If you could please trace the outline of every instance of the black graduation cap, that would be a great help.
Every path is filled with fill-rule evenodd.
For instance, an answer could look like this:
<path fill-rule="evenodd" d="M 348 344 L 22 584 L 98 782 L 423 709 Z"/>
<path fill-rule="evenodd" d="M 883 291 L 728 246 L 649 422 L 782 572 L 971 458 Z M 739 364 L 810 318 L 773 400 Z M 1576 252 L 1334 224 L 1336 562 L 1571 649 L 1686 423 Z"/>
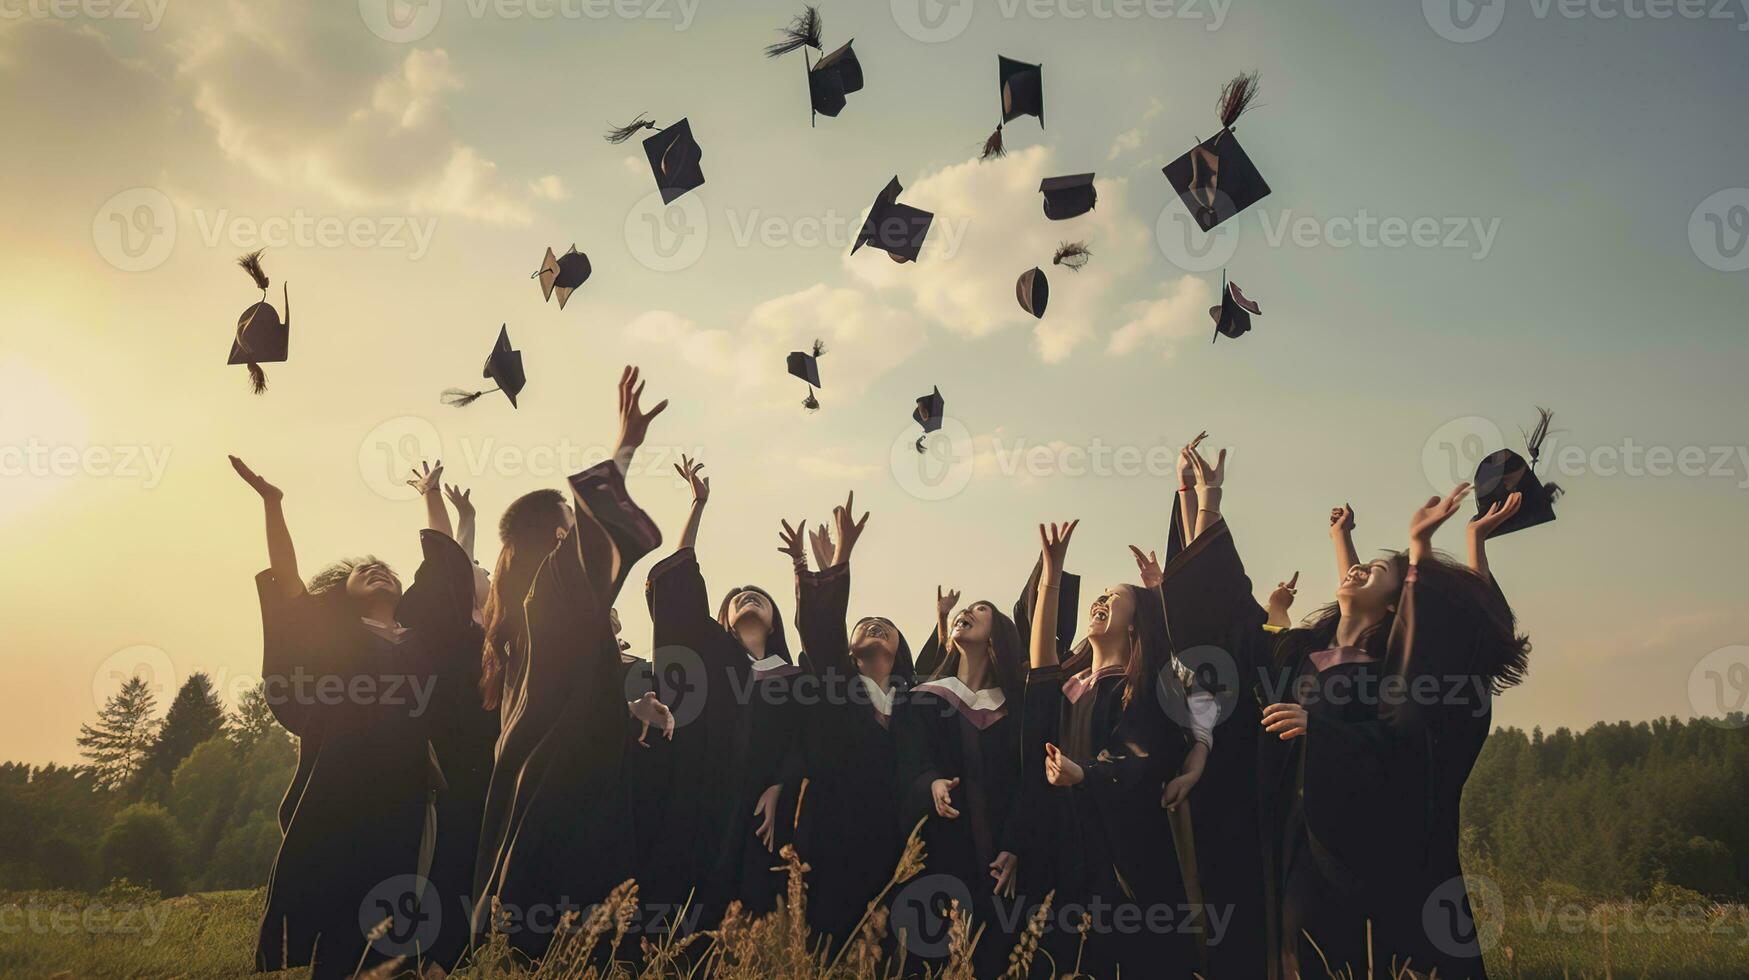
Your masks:
<path fill-rule="evenodd" d="M 705 182 L 701 167 L 702 151 L 693 137 L 688 119 L 684 118 L 666 128 L 659 128 L 641 115 L 631 123 L 608 130 L 605 139 L 612 144 L 624 143 L 640 130 L 649 129 L 655 132 L 643 141 L 644 150 L 665 204 L 671 203 L 687 192 L 700 186 Z"/>
<path fill-rule="evenodd" d="M 810 97 L 813 112 L 836 117 L 845 105 L 847 95 L 861 90 L 864 83 L 861 67 L 851 46 L 852 40 L 810 65 L 804 49 L 804 63 L 807 67 Z M 779 30 L 784 39 L 765 47 L 767 58 L 776 58 L 799 49 L 811 48 L 823 52 L 823 24 L 817 7 L 809 5 L 785 28 Z"/>
<path fill-rule="evenodd" d="M 819 403 L 813 392 L 814 388 L 822 387 L 817 359 L 825 353 L 823 342 L 817 338 L 809 351 L 795 351 L 788 354 L 787 361 L 787 370 L 790 375 L 806 382 L 810 387 L 809 394 L 802 404 L 807 410 L 812 411 L 819 409 Z"/>
<path fill-rule="evenodd" d="M 980 159 L 984 160 L 1004 155 L 1003 125 L 1023 115 L 1037 116 L 1042 130 L 1044 126 L 1042 91 L 1042 66 L 1023 62 L 999 55 L 999 86 L 1001 98 L 1001 122 L 985 143 Z"/>
<path fill-rule="evenodd" d="M 865 244 L 869 244 L 888 253 L 893 260 L 900 263 L 916 260 L 933 219 L 934 214 L 897 202 L 897 197 L 903 189 L 896 175 L 876 198 L 852 248 L 853 254 Z"/>
<path fill-rule="evenodd" d="M 1049 178 L 1041 181 L 1040 190 L 1044 196 L 1043 211 L 1050 220 L 1063 220 L 1079 216 L 1093 209 L 1098 198 L 1094 184 L 1095 173 L 1086 173 Z"/>
<path fill-rule="evenodd" d="M 924 439 L 928 433 L 936 432 L 941 428 L 943 419 L 944 401 L 938 387 L 934 387 L 931 393 L 916 398 L 916 407 L 911 418 L 922 426 L 924 436 L 920 436 L 916 443 L 916 448 L 919 453 L 924 452 Z"/>
<path fill-rule="evenodd" d="M 1226 279 L 1223 272 L 1222 299 L 1220 305 L 1210 308 L 1209 312 L 1215 323 L 1215 335 L 1210 338 L 1212 344 L 1221 334 L 1236 339 L 1251 330 L 1251 316 L 1261 316 L 1260 306 L 1245 296 L 1236 283 Z"/>
<path fill-rule="evenodd" d="M 442 396 L 443 403 L 457 407 L 469 405 L 491 391 L 502 391 L 512 404 L 513 408 L 517 407 L 517 397 L 526 382 L 521 352 L 513 348 L 507 334 L 507 325 L 503 325 L 493 348 L 485 362 L 482 377 L 498 382 L 495 388 L 472 391 L 456 388 L 446 389 Z"/>
<path fill-rule="evenodd" d="M 1041 269 L 1035 267 L 1021 274 L 1016 285 L 1017 300 L 1022 309 L 1036 318 L 1042 318 L 1047 307 L 1049 295 L 1049 286 L 1047 277 Z"/>
<path fill-rule="evenodd" d="M 288 284 L 283 283 L 285 315 L 282 323 L 279 313 L 267 300 L 266 295 L 270 282 L 260 263 L 261 249 L 239 257 L 238 263 L 251 277 L 262 293 L 261 300 L 251 305 L 239 317 L 227 364 L 246 364 L 251 378 L 253 391 L 257 395 L 266 389 L 266 377 L 259 364 L 285 362 L 288 356 L 290 315 Z"/>
<path fill-rule="evenodd" d="M 1217 104 L 1222 129 L 1163 168 L 1163 172 L 1201 228 L 1208 231 L 1270 194 L 1270 188 L 1241 146 L 1233 130 L 1234 124 L 1255 98 L 1258 89 L 1256 73 L 1238 75 L 1222 88 Z"/>
<path fill-rule="evenodd" d="M 577 250 L 574 243 L 568 252 L 561 256 L 556 256 L 552 249 L 548 248 L 541 268 L 535 275 L 540 281 L 544 299 L 549 302 L 556 291 L 560 310 L 564 308 L 570 294 L 590 277 L 592 268 L 587 256 Z"/>
<path fill-rule="evenodd" d="M 1477 519 L 1496 503 L 1502 503 L 1514 492 L 1522 493 L 1519 511 L 1494 530 L 1491 537 L 1555 521 L 1554 501 L 1565 492 L 1557 484 L 1541 482 L 1534 472 L 1541 446 L 1549 433 L 1552 411 L 1538 408 L 1539 420 L 1536 427 L 1526 436 L 1526 449 L 1530 456 L 1529 462 L 1512 450 L 1502 449 L 1487 456 L 1479 463 L 1474 479 Z"/>

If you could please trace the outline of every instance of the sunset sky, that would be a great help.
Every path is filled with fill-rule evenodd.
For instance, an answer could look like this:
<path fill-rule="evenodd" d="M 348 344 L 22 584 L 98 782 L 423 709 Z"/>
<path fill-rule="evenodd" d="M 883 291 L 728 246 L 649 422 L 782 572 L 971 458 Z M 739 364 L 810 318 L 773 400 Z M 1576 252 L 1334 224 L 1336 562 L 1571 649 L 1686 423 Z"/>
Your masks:
<path fill-rule="evenodd" d="M 361 0 L 357 3 L 0 0 L 0 669 L 0 759 L 77 762 L 76 730 L 136 666 L 168 685 L 206 670 L 230 697 L 260 670 L 260 627 L 252 577 L 266 562 L 258 500 L 225 463 L 234 452 L 281 486 L 305 574 L 338 557 L 374 551 L 410 576 L 424 512 L 400 479 L 421 454 L 440 458 L 481 507 L 480 560 L 494 559 L 496 517 L 512 498 L 598 460 L 614 433 L 614 383 L 623 364 L 642 364 L 652 396 L 672 398 L 630 486 L 674 541 L 689 498 L 669 466 L 679 451 L 701 455 L 714 482 L 699 553 L 713 591 L 750 580 L 791 595 L 778 518 L 822 520 L 850 487 L 873 515 L 856 558 L 852 612 L 890 615 L 920 644 L 938 583 L 1009 605 L 1032 564 L 1039 520 L 1082 519 L 1068 565 L 1096 587 L 1134 577 L 1125 545 L 1162 546 L 1176 448 L 1203 427 L 1230 455 L 1225 509 L 1260 595 L 1298 569 L 1302 615 L 1332 594 L 1328 508 L 1352 502 L 1362 554 L 1401 545 L 1408 514 L 1552 406 L 1558 414 L 1543 469 L 1568 490 L 1557 523 L 1495 542 L 1494 567 L 1535 645 L 1528 682 L 1497 704 L 1496 722 L 1531 727 L 1714 712 L 1749 694 L 1743 543 L 1749 526 L 1748 137 L 1749 12 L 1629 16 L 1621 4 L 1291 4 L 1236 0 L 825 0 L 827 49 L 854 38 L 868 86 L 810 129 L 801 55 L 766 61 L 760 50 L 801 6 L 788 0 Z M 1216 128 L 1215 94 L 1239 70 L 1259 71 L 1263 95 L 1237 131 L 1275 192 L 1212 239 L 1192 229 L 1159 168 Z M 234 260 L 255 247 L 293 305 L 291 356 L 254 398 L 243 368 L 225 365 L 237 315 L 259 296 Z M 685 115 L 702 147 L 705 186 L 663 209 L 638 142 L 609 146 L 600 133 L 643 112 L 664 125 Z M 896 174 L 906 202 L 937 214 L 920 263 L 902 266 L 850 245 L 873 196 Z M 1027 117 L 1009 125 L 1005 160 L 974 159 L 998 117 L 997 54 L 1044 64 L 1046 129 Z M 529 379 L 518 411 L 492 394 L 463 411 L 438 404 L 442 388 L 473 384 L 501 323 L 524 353 Z M 595 274 L 561 313 L 529 278 L 547 246 L 588 252 Z M 1209 316 L 1224 268 L 1264 309 L 1251 335 L 1210 345 Z M 1098 208 L 1069 222 L 1044 219 L 1040 179 L 1096 171 Z M 821 412 L 808 415 L 782 358 L 822 337 Z M 925 458 L 914 453 L 913 399 L 940 386 L 950 420 Z M 1050 311 L 1036 322 L 1015 304 L 1014 278 L 1036 264 L 1051 276 Z M 634 647 L 649 646 L 638 571 L 620 605 Z M 1079 275 L 1048 265 L 1060 240 L 1087 239 L 1095 257 Z M 1438 543 L 1461 552 L 1455 524 Z"/>

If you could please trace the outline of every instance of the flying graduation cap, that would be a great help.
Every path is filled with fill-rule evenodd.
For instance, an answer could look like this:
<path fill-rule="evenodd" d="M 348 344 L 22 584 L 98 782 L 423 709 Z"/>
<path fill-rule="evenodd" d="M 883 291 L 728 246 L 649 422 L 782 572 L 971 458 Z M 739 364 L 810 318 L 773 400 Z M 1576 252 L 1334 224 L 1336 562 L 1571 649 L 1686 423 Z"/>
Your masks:
<path fill-rule="evenodd" d="M 788 354 L 787 361 L 787 370 L 790 375 L 806 382 L 809 386 L 809 394 L 802 404 L 809 411 L 818 411 L 819 403 L 814 394 L 813 388 L 822 387 L 819 374 L 818 360 L 826 351 L 822 341 L 816 338 L 810 351 L 795 351 Z"/>
<path fill-rule="evenodd" d="M 1060 243 L 1053 257 L 1053 265 L 1061 265 L 1074 272 L 1078 272 L 1090 261 L 1092 254 L 1085 241 L 1065 242 Z"/>
<path fill-rule="evenodd" d="M 917 439 L 915 446 L 917 453 L 924 453 L 924 442 L 928 434 L 937 431 L 941 428 L 943 419 L 944 401 L 938 387 L 934 387 L 932 393 L 916 398 L 916 407 L 912 416 L 914 420 L 921 425 L 924 434 Z"/>
<path fill-rule="evenodd" d="M 1086 173 L 1044 179 L 1039 188 L 1043 195 L 1043 209 L 1046 217 L 1052 220 L 1066 220 L 1086 213 L 1096 207 L 1097 193 L 1094 185 L 1095 173 Z"/>
<path fill-rule="evenodd" d="M 267 300 L 267 292 L 270 282 L 259 261 L 263 251 L 258 250 L 239 257 L 238 263 L 250 276 L 262 293 L 261 300 L 251 305 L 239 317 L 227 364 L 247 364 L 254 394 L 261 394 L 266 389 L 266 378 L 260 364 L 285 362 L 288 355 L 290 317 L 288 284 L 283 283 L 285 314 L 284 321 Z"/>
<path fill-rule="evenodd" d="M 1047 277 L 1040 268 L 1035 267 L 1021 274 L 1016 284 L 1017 301 L 1023 310 L 1036 318 L 1042 318 L 1047 307 L 1049 295 L 1049 286 Z"/>
<path fill-rule="evenodd" d="M 1223 272 L 1222 299 L 1220 305 L 1210 308 L 1209 312 L 1215 323 L 1215 334 L 1211 338 L 1212 344 L 1221 334 L 1236 339 L 1251 330 L 1251 316 L 1261 316 L 1260 305 L 1246 297 L 1236 283 L 1226 279 Z"/>
<path fill-rule="evenodd" d="M 1239 143 L 1233 129 L 1238 118 L 1250 107 L 1258 91 L 1256 73 L 1245 73 L 1235 77 L 1223 87 L 1216 103 L 1222 129 L 1163 168 L 1163 172 L 1202 230 L 1209 231 L 1270 193 L 1269 187 Z"/>
<path fill-rule="evenodd" d="M 446 389 L 442 394 L 442 402 L 454 407 L 461 407 L 471 404 L 485 394 L 495 391 L 502 391 L 515 409 L 517 406 L 517 396 L 526 384 L 521 352 L 513 348 L 507 334 L 507 326 L 501 326 L 501 331 L 493 348 L 485 362 L 482 377 L 497 382 L 497 387 L 473 391 L 457 388 Z"/>
<path fill-rule="evenodd" d="M 996 129 L 986 140 L 979 160 L 984 160 L 1005 155 L 1003 128 L 1008 122 L 1025 115 L 1037 116 L 1042 130 L 1044 126 L 1042 99 L 1042 66 L 1019 61 L 999 55 L 999 85 L 1001 100 L 1001 121 Z"/>
<path fill-rule="evenodd" d="M 933 213 L 898 203 L 897 198 L 903 189 L 896 175 L 877 196 L 851 250 L 853 254 L 865 244 L 869 244 L 888 253 L 893 261 L 902 263 L 916 260 L 933 219 Z"/>
<path fill-rule="evenodd" d="M 541 268 L 533 277 L 539 279 L 545 301 L 550 301 L 557 292 L 559 308 L 563 310 L 570 294 L 587 281 L 593 271 L 587 255 L 576 250 L 574 243 L 568 252 L 561 256 L 556 256 L 551 248 L 547 249 Z"/>
<path fill-rule="evenodd" d="M 1539 420 L 1534 429 L 1525 435 L 1526 451 L 1530 457 L 1529 461 L 1509 449 L 1501 449 L 1483 458 L 1476 471 L 1474 481 L 1477 509 L 1476 519 L 1484 516 L 1493 505 L 1504 502 L 1514 491 L 1522 495 L 1519 510 L 1491 533 L 1492 537 L 1554 521 L 1554 501 L 1565 492 L 1555 483 L 1544 483 L 1534 474 L 1541 448 L 1549 433 L 1553 411 L 1538 407 Z"/>
<path fill-rule="evenodd" d="M 807 71 L 812 113 L 836 117 L 846 104 L 846 95 L 862 90 L 864 83 L 861 67 L 850 41 L 811 65 L 804 49 L 804 61 Z M 785 28 L 779 30 L 785 38 L 766 47 L 765 51 L 767 58 L 777 58 L 796 50 L 810 48 L 823 52 L 822 23 L 818 8 L 810 5 Z"/>
<path fill-rule="evenodd" d="M 627 125 L 610 129 L 604 137 L 611 144 L 622 144 L 644 129 L 652 130 L 653 134 L 645 139 L 642 144 L 665 205 L 671 203 L 687 192 L 706 183 L 701 168 L 702 150 L 693 138 L 688 119 L 683 118 L 669 127 L 660 128 L 641 114 Z"/>

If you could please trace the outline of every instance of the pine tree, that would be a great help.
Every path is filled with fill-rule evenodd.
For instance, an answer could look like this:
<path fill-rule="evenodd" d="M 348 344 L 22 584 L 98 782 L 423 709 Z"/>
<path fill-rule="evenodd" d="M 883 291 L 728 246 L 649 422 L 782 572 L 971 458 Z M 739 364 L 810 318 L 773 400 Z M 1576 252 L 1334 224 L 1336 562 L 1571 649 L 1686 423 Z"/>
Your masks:
<path fill-rule="evenodd" d="M 137 676 L 126 681 L 120 691 L 109 698 L 100 710 L 97 725 L 81 725 L 77 743 L 99 785 L 109 789 L 120 789 L 144 768 L 158 736 L 159 724 L 156 718 L 156 698 L 146 680 Z"/>
<path fill-rule="evenodd" d="M 239 696 L 237 707 L 228 720 L 228 733 L 235 744 L 246 753 L 265 740 L 274 737 L 284 737 L 277 721 L 273 716 L 265 696 L 263 685 L 259 683 Z"/>
<path fill-rule="evenodd" d="M 223 706 L 208 676 L 203 672 L 195 672 L 185 681 L 170 705 L 152 751 L 152 763 L 155 770 L 168 778 L 176 768 L 198 745 L 224 732 L 226 719 Z"/>

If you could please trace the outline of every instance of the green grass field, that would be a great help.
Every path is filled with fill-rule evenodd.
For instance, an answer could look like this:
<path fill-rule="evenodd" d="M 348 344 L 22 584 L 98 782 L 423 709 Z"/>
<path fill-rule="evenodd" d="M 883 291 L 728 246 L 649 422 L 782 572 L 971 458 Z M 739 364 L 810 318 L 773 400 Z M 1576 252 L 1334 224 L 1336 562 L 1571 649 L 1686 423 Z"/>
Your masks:
<path fill-rule="evenodd" d="M 0 896 L 0 976 L 11 978 L 231 978 L 251 975 L 260 890 L 203 893 L 159 900 L 141 892 L 108 892 L 101 896 L 54 892 Z M 1600 905 L 1543 896 L 1510 895 L 1504 900 L 1505 926 L 1487 961 L 1493 978 L 1681 978 L 1685 980 L 1738 980 L 1749 975 L 1749 910 L 1742 906 L 1672 907 L 1616 903 Z M 279 976 L 301 976 L 301 970 Z"/>

